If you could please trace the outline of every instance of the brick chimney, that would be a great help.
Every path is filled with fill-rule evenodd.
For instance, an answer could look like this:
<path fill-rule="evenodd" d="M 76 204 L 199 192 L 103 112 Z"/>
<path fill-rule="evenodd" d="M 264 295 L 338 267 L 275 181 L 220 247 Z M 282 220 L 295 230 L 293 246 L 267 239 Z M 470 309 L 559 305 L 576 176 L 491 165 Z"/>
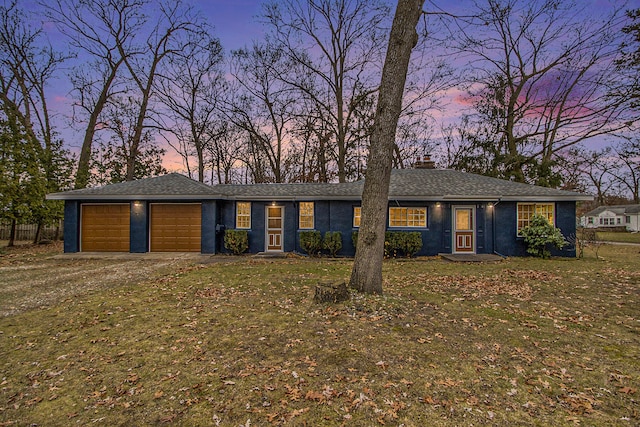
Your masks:
<path fill-rule="evenodd" d="M 422 159 L 418 158 L 414 164 L 413 167 L 415 169 L 435 169 L 435 162 L 431 160 L 429 155 L 425 155 Z"/>

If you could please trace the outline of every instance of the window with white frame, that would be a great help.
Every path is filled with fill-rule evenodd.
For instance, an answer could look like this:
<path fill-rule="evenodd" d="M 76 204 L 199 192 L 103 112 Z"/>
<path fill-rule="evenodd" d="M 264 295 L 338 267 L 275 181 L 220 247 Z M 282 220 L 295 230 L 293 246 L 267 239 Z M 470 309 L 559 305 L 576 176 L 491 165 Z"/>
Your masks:
<path fill-rule="evenodd" d="M 314 202 L 299 202 L 299 229 L 314 229 Z"/>
<path fill-rule="evenodd" d="M 251 202 L 236 202 L 236 229 L 251 229 Z"/>
<path fill-rule="evenodd" d="M 360 227 L 361 217 L 361 207 L 357 206 L 353 208 L 353 227 L 356 228 Z"/>
<path fill-rule="evenodd" d="M 522 228 L 529 226 L 532 218 L 536 214 L 541 215 L 547 219 L 551 225 L 555 225 L 555 205 L 552 203 L 518 203 L 517 208 L 517 232 L 519 236 Z"/>
<path fill-rule="evenodd" d="M 427 223 L 427 216 L 426 207 L 389 207 L 389 227 L 421 227 L 425 228 Z"/>

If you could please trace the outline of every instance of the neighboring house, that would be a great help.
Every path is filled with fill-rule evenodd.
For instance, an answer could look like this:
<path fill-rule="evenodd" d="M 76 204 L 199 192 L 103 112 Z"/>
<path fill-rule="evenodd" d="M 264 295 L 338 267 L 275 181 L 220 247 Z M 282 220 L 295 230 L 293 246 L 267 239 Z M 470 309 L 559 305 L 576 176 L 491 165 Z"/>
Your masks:
<path fill-rule="evenodd" d="M 342 232 L 343 248 L 340 254 L 350 256 L 355 253 L 351 235 L 359 229 L 363 181 L 348 183 L 308 183 L 229 185 L 206 185 L 176 173 L 163 176 L 104 186 L 51 194 L 48 199 L 65 200 L 64 252 L 95 251 L 152 252 L 157 251 L 193 251 L 210 254 L 224 252 L 223 235 L 225 229 L 243 229 L 249 231 L 249 252 L 301 252 L 298 233 L 304 230 L 337 231 Z M 507 256 L 526 256 L 526 247 L 518 231 L 528 224 L 534 213 L 543 214 L 568 237 L 576 232 L 576 201 L 592 200 L 592 196 L 507 181 L 453 170 L 418 168 L 393 170 L 390 186 L 387 229 L 391 231 L 417 231 L 421 233 L 423 245 L 418 256 L 429 256 L 441 253 L 496 253 Z M 555 255 L 575 256 L 575 247 L 567 246 Z"/>
<path fill-rule="evenodd" d="M 640 204 L 632 205 L 601 206 L 583 215 L 580 219 L 581 226 L 588 228 L 601 228 L 624 227 L 629 231 L 640 231 Z"/>

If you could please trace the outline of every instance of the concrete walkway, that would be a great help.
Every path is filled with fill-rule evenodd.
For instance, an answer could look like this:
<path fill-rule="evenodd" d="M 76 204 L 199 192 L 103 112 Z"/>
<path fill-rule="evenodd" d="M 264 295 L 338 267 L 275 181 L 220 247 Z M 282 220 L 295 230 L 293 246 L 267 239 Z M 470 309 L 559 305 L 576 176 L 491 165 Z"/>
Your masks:
<path fill-rule="evenodd" d="M 241 259 L 243 257 L 237 257 L 225 255 L 221 255 L 203 254 L 195 252 L 154 252 L 140 253 L 118 252 L 78 252 L 76 253 L 65 253 L 53 256 L 53 259 L 69 260 L 94 259 L 125 260 L 191 260 L 198 263 L 221 262 L 227 262 Z"/>

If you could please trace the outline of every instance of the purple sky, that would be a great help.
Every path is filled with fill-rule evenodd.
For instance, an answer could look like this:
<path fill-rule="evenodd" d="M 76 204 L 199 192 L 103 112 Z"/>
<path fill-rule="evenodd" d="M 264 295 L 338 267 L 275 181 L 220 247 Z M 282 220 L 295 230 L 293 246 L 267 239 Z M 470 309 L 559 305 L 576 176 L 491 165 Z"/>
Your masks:
<path fill-rule="evenodd" d="M 223 47 L 227 54 L 231 51 L 251 44 L 253 40 L 260 40 L 263 36 L 263 27 L 257 17 L 261 11 L 264 0 L 187 0 L 187 3 L 191 2 L 196 9 L 200 10 L 214 28 L 214 35 L 220 39 Z M 70 88 L 67 80 L 63 76 L 52 89 L 51 95 L 54 102 L 52 107 L 63 115 L 69 115 L 71 101 L 69 93 Z M 434 6 L 448 12 L 463 14 L 473 0 L 427 0 L 425 6 L 426 10 L 433 10 Z M 626 3 L 621 0 L 578 0 L 582 2 L 590 2 L 592 11 L 602 11 L 602 16 L 614 5 L 620 5 Z M 79 145 L 80 135 L 73 135 L 69 133 L 71 129 L 62 132 L 64 138 L 72 149 Z M 459 113 L 460 104 L 451 106 L 440 118 L 446 121 Z M 54 43 L 60 47 L 64 46 L 63 42 L 54 28 L 48 28 L 47 32 Z M 640 0 L 631 0 L 627 2 L 628 8 L 640 8 Z M 24 5 L 33 5 L 36 0 L 23 0 Z M 456 99 L 452 92 L 452 104 L 456 104 Z M 171 157 L 173 154 L 170 149 L 166 154 Z M 179 165 L 166 165 L 174 169 Z"/>
<path fill-rule="evenodd" d="M 202 11 L 204 15 L 208 17 L 209 21 L 214 27 L 216 36 L 220 38 L 223 46 L 226 51 L 237 49 L 250 44 L 252 40 L 260 38 L 262 34 L 262 25 L 256 21 L 261 9 L 262 0 L 193 0 L 194 6 Z"/>

